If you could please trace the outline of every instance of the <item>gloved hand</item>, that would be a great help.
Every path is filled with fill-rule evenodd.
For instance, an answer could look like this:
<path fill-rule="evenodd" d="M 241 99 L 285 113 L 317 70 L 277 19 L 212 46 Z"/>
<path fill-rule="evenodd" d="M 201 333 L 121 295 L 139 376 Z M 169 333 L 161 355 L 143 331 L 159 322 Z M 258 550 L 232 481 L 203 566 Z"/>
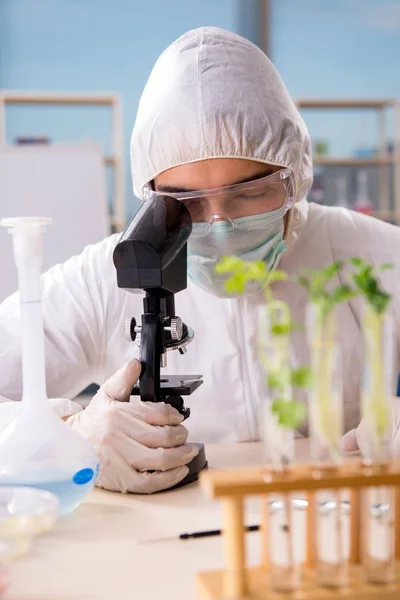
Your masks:
<path fill-rule="evenodd" d="M 108 380 L 103 384 L 86 409 L 70 417 L 67 422 L 93 445 L 97 452 L 100 464 L 100 469 L 96 486 L 113 491 L 141 493 L 150 493 L 172 487 L 183 479 L 188 473 L 187 465 L 198 453 L 198 448 L 191 444 L 184 444 L 189 433 L 181 423 L 184 419 L 179 412 L 168 404 L 162 403 L 142 402 L 139 397 L 134 397 L 132 402 L 128 402 L 132 388 L 139 378 L 141 367 L 139 360 L 133 359 L 127 363 Z"/>
<path fill-rule="evenodd" d="M 368 436 L 364 420 L 361 421 L 357 428 L 350 431 L 345 434 L 342 441 L 344 451 L 350 452 L 359 450 L 364 455 L 368 455 Z M 400 457 L 400 398 L 396 397 L 392 399 L 391 432 L 390 434 L 391 448 L 391 452 L 394 457 Z"/>

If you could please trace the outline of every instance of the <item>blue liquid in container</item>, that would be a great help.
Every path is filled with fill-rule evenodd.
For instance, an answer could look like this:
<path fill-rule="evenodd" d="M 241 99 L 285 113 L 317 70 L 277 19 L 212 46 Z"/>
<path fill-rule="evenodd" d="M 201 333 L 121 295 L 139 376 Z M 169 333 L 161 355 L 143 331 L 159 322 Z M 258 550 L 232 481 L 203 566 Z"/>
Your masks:
<path fill-rule="evenodd" d="M 12 485 L 22 485 L 43 490 L 48 491 L 58 496 L 60 503 L 60 511 L 61 517 L 71 512 L 79 505 L 94 486 L 98 474 L 88 467 L 79 471 L 71 478 L 63 480 L 52 480 L 48 482 L 34 483 L 30 483 L 27 481 L 22 484 L 18 483 L 12 483 Z"/>
<path fill-rule="evenodd" d="M 94 486 L 95 480 L 94 477 L 91 481 L 85 484 L 77 484 L 72 480 L 70 479 L 58 481 L 51 481 L 48 483 L 23 484 L 36 488 L 51 492 L 58 496 L 60 503 L 60 512 L 62 516 L 72 512 L 82 501 Z"/>

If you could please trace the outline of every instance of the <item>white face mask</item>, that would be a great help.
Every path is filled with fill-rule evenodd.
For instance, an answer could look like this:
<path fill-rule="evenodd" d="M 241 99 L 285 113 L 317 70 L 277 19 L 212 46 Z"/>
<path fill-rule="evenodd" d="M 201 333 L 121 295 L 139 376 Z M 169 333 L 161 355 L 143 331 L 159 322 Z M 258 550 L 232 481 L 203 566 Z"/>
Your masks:
<path fill-rule="evenodd" d="M 223 255 L 229 255 L 236 256 L 248 261 L 264 261 L 268 269 L 272 270 L 277 267 L 280 257 L 288 249 L 283 239 L 284 229 L 283 215 L 286 211 L 284 208 L 279 210 L 233 220 L 233 225 L 225 221 L 214 222 L 210 232 L 209 223 L 194 223 L 192 233 L 188 242 L 188 276 L 195 284 L 218 297 L 232 297 L 232 294 L 225 291 L 224 285 L 226 277 L 215 273 L 215 267 Z M 257 290 L 260 285 L 256 283 L 252 286 L 248 286 L 247 291 Z"/>

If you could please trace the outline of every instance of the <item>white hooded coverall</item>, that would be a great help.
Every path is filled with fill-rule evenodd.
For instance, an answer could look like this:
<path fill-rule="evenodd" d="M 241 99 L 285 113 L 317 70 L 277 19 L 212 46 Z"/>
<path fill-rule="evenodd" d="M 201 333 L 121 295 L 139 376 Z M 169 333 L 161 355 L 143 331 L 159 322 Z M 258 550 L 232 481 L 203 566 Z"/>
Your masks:
<path fill-rule="evenodd" d="M 288 250 L 282 255 L 278 268 L 295 275 L 302 268 L 321 268 L 336 260 L 359 256 L 372 263 L 392 262 L 395 268 L 382 273 L 382 285 L 394 295 L 393 308 L 398 348 L 400 339 L 400 228 L 341 208 L 310 205 L 305 198 L 312 182 L 312 163 L 309 137 L 305 126 L 274 66 L 255 45 L 235 34 L 213 27 L 204 27 L 187 33 L 167 48 L 156 63 L 143 93 L 131 142 L 132 176 L 136 193 L 141 197 L 143 185 L 168 168 L 189 162 L 216 157 L 244 158 L 289 168 L 294 173 L 296 202 L 291 211 L 285 235 Z M 142 313 L 142 294 L 132 294 L 118 288 L 112 254 L 119 236 L 113 235 L 43 274 L 43 302 L 46 354 L 47 388 L 49 397 L 72 398 L 91 383 L 101 384 L 129 358 L 138 354 L 138 345 L 125 341 L 124 321 L 132 316 L 139 320 Z M 165 374 L 202 374 L 205 382 L 192 396 L 185 398 L 185 404 L 191 407 L 191 416 L 185 423 L 190 440 L 208 443 L 256 440 L 260 437 L 259 414 L 262 396 L 257 382 L 256 329 L 256 307 L 264 301 L 261 295 L 220 299 L 188 282 L 187 289 L 176 295 L 176 312 L 196 333 L 186 355 L 170 351 Z M 360 327 L 361 305 L 359 300 L 339 306 L 339 339 L 342 358 L 346 431 L 359 423 L 359 390 L 363 367 L 362 344 Z M 12 400 L 21 398 L 21 353 L 18 297 L 14 294 L 0 306 L 0 395 Z M 303 323 L 307 297 L 296 283 L 280 282 L 273 285 L 274 296 L 289 302 L 295 321 Z M 298 330 L 293 340 L 293 366 L 305 364 L 308 354 L 304 330 Z M 64 412 L 69 415 L 70 405 L 66 404 Z"/>

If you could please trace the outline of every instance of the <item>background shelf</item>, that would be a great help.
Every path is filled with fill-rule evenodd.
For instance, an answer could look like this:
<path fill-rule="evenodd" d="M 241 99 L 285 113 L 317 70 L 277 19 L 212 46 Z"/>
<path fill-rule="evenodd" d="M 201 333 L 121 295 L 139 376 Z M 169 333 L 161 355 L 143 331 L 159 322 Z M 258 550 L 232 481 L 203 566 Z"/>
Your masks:
<path fill-rule="evenodd" d="M 340 177 L 340 169 L 345 170 L 346 176 L 353 187 L 355 175 L 354 170 L 362 168 L 369 169 L 368 181 L 372 190 L 369 195 L 374 206 L 373 215 L 381 219 L 400 225 L 400 102 L 395 98 L 373 98 L 367 99 L 347 98 L 299 98 L 294 101 L 299 110 L 341 110 L 345 109 L 362 110 L 373 110 L 377 112 L 378 124 L 376 154 L 368 156 L 331 156 L 327 153 L 314 153 L 313 161 L 317 170 L 326 168 L 323 172 L 327 180 Z M 392 111 L 392 125 L 389 139 L 386 130 L 386 119 L 388 111 Z M 331 197 L 334 193 L 332 181 L 328 181 Z M 324 190 L 321 184 L 320 191 L 321 199 L 324 195 Z"/>

